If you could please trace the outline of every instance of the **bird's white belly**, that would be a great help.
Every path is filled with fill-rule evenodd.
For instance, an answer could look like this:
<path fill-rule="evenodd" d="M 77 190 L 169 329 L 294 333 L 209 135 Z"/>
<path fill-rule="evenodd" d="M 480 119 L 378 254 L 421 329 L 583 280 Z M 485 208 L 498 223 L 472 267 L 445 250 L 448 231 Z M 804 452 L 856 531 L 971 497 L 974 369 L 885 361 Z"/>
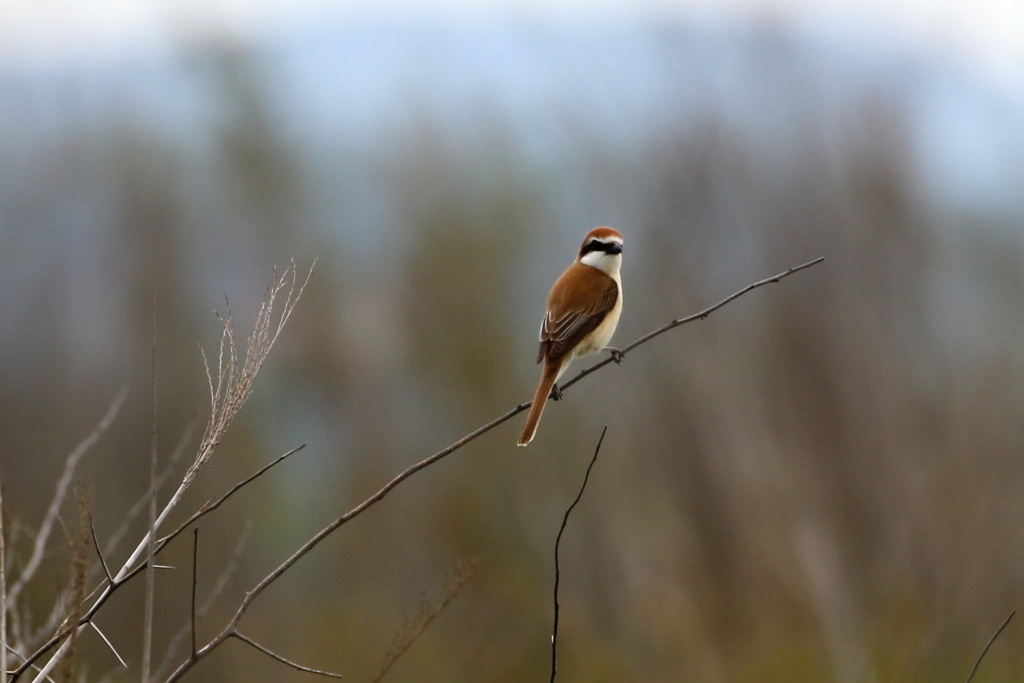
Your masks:
<path fill-rule="evenodd" d="M 618 296 L 615 304 L 595 330 L 577 346 L 573 354 L 575 358 L 600 352 L 607 347 L 616 329 L 622 309 L 622 289 L 617 277 L 616 279 L 619 286 Z"/>

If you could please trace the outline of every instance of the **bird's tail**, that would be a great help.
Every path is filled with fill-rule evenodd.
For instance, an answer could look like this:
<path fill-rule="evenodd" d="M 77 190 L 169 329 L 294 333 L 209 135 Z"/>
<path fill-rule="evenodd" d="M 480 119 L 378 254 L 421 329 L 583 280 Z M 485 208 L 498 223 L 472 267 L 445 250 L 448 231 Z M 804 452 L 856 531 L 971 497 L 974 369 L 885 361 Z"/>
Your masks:
<path fill-rule="evenodd" d="M 560 364 L 545 362 L 541 377 L 531 404 L 529 412 L 518 442 L 518 446 L 526 446 L 533 440 L 541 417 L 552 389 L 560 374 Z"/>

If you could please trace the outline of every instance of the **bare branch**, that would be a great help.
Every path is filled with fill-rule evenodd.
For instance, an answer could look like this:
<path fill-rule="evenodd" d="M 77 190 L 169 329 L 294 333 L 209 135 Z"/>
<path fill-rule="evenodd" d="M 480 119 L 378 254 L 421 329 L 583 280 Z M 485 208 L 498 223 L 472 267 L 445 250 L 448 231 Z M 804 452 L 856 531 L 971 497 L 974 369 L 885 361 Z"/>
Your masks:
<path fill-rule="evenodd" d="M 412 475 L 451 454 L 529 407 L 530 403 L 526 401 L 463 437 L 445 448 L 410 466 L 396 476 L 370 497 L 333 521 L 299 547 L 295 552 L 248 591 L 232 618 L 222 631 L 180 665 L 168 679 L 168 683 L 179 679 L 198 661 L 214 650 L 235 633 L 238 625 L 251 605 L 268 586 L 272 584 L 322 541 L 339 528 L 382 500 L 388 493 Z M 644 336 L 623 349 L 622 354 L 634 349 L 666 331 L 692 321 L 705 318 L 715 311 L 744 294 L 767 284 L 778 282 L 792 274 L 808 268 L 825 260 L 819 258 L 747 286 L 716 304 L 694 315 L 674 320 Z M 583 378 L 612 362 L 612 358 L 608 358 L 593 365 L 562 387 L 563 391 Z"/>
<path fill-rule="evenodd" d="M 970 683 L 978 669 L 983 659 L 992 645 L 1012 619 L 1015 614 L 1016 610 L 1012 610 L 1003 622 L 995 632 L 986 644 L 977 659 L 970 673 L 964 683 Z"/>
<path fill-rule="evenodd" d="M 233 631 L 230 635 L 248 644 L 254 648 L 274 659 L 286 665 L 299 671 L 335 678 L 342 678 L 342 674 L 339 674 L 307 667 L 287 659 L 267 648 L 261 645 L 239 632 Z"/>
<path fill-rule="evenodd" d="M 587 468 L 580 488 L 575 498 L 565 511 L 555 542 L 554 557 L 555 575 L 553 593 L 553 623 L 551 641 L 551 669 L 550 682 L 554 683 L 557 670 L 557 643 L 559 616 L 559 604 L 558 595 L 560 580 L 559 549 L 562 536 L 570 514 L 581 499 L 589 479 L 590 473 L 597 460 L 607 429 L 607 424 L 602 430 L 593 455 Z"/>

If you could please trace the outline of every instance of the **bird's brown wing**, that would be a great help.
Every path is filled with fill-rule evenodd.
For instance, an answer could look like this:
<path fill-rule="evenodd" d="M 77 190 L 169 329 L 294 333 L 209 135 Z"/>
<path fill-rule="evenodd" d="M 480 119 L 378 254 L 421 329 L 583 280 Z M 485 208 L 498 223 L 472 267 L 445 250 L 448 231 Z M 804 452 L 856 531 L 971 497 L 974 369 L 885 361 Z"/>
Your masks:
<path fill-rule="evenodd" d="M 595 329 L 614 306 L 618 297 L 618 285 L 614 279 L 598 269 L 577 263 L 563 274 L 560 280 L 572 276 L 573 288 L 562 287 L 556 282 L 549 297 L 548 309 L 540 329 L 540 344 L 537 362 L 559 359 L 576 347 L 582 339 Z"/>

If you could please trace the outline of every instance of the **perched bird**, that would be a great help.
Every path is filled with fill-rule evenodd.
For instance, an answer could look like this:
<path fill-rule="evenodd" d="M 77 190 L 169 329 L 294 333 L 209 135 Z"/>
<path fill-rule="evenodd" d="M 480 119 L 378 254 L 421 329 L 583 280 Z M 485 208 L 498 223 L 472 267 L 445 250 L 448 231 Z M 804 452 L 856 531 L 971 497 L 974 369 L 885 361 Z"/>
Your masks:
<path fill-rule="evenodd" d="M 546 312 L 540 328 L 538 362 L 543 364 L 542 372 L 518 445 L 524 447 L 532 441 L 549 395 L 557 400 L 561 395 L 556 383 L 574 358 L 598 352 L 605 349 L 615 330 L 622 310 L 622 292 L 620 274 L 623 245 L 622 235 L 611 227 L 596 227 L 588 233 L 582 243 L 575 261 L 557 280 L 549 293 Z M 613 349 L 613 354 L 622 355 Z"/>

